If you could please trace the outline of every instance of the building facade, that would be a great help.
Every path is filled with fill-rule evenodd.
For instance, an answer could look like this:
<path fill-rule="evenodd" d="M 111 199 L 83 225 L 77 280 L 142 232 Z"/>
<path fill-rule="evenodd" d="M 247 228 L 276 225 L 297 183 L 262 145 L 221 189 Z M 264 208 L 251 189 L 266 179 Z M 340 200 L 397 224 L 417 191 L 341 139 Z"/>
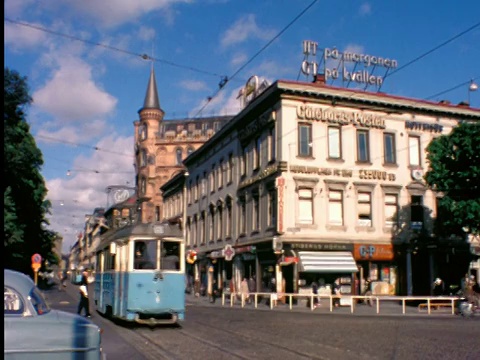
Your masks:
<path fill-rule="evenodd" d="M 246 102 L 245 108 L 183 162 L 188 172 L 162 187 L 172 206 L 170 216 L 180 216 L 185 201 L 187 255 L 195 280 L 208 289 L 214 277 L 223 288 L 239 291 L 241 279 L 254 277 L 258 291 L 275 289 L 279 292 L 302 292 L 314 282 L 320 283 L 320 290 L 328 293 L 334 280 L 338 279 L 345 294 L 360 293 L 366 279 L 371 280 L 376 294 L 397 294 L 428 293 L 434 276 L 461 278 L 447 271 L 468 260 L 469 250 L 463 238 L 443 241 L 432 231 L 436 212 L 436 193 L 427 188 L 422 176 L 428 169 L 425 148 L 433 138 L 448 133 L 460 121 L 480 121 L 480 110 L 471 108 L 327 86 L 321 81 L 306 83 L 279 80 Z"/>

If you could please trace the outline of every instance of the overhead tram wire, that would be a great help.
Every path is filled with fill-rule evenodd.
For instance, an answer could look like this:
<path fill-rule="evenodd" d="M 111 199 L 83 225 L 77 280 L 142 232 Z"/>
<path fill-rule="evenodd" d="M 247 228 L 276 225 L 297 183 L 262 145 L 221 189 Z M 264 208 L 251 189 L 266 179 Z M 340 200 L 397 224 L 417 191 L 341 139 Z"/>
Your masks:
<path fill-rule="evenodd" d="M 70 141 L 62 140 L 57 138 L 41 135 L 35 135 L 36 138 L 38 138 L 69 145 L 81 147 L 96 150 L 94 151 L 99 151 L 117 155 L 133 157 L 135 156 L 133 154 L 123 153 L 101 148 L 100 147 L 77 143 Z"/>
<path fill-rule="evenodd" d="M 4 17 L 5 21 L 21 26 L 27 27 L 35 30 L 40 31 L 64 38 L 81 42 L 87 44 L 104 48 L 110 50 L 129 55 L 139 57 L 144 60 L 149 60 L 154 61 L 175 67 L 188 70 L 199 73 L 211 76 L 220 77 L 224 77 L 224 75 L 213 72 L 211 72 L 194 67 L 180 64 L 167 60 L 153 57 L 146 54 L 142 54 L 108 45 L 88 40 L 83 39 L 76 36 L 66 34 L 39 26 L 11 19 Z"/>
<path fill-rule="evenodd" d="M 480 21 L 472 26 L 447 40 L 426 52 L 421 55 L 418 56 L 400 67 L 394 70 L 385 76 L 385 78 L 391 76 L 416 62 L 437 50 L 471 31 L 480 26 Z M 383 84 L 383 82 L 379 87 L 378 92 L 380 91 Z"/>
<path fill-rule="evenodd" d="M 477 76 L 473 78 L 468 80 L 448 89 L 435 94 L 425 98 L 425 100 L 429 100 L 434 98 L 436 97 L 452 91 L 462 87 L 480 78 L 480 76 Z"/>
<path fill-rule="evenodd" d="M 233 79 L 248 65 L 257 57 L 279 37 L 290 27 L 302 16 L 319 0 L 314 0 L 303 10 L 291 21 L 276 35 L 269 41 L 259 50 L 247 61 L 241 66 L 229 77 L 223 77 L 218 89 L 216 91 L 212 96 L 207 97 L 207 101 L 197 112 L 194 118 L 198 117 L 209 103 L 220 93 L 227 83 Z"/>

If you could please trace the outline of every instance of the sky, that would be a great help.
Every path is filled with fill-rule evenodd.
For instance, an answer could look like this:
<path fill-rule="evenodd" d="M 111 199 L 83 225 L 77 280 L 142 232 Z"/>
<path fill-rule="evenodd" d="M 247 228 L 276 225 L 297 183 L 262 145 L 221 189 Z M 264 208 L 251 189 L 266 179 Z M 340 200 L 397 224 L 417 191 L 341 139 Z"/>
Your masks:
<path fill-rule="evenodd" d="M 468 91 L 471 78 L 480 86 L 480 0 L 373 1 L 254 0 L 105 0 L 4 0 L 4 65 L 26 77 L 33 102 L 27 111 L 27 120 L 44 158 L 42 171 L 53 207 L 49 227 L 64 237 L 63 251 L 67 252 L 76 240 L 76 235 L 83 230 L 85 215 L 92 213 L 94 208 L 107 206 L 106 188 L 111 185 L 134 186 L 133 155 L 133 124 L 144 101 L 150 70 L 154 66 L 161 108 L 165 111 L 165 119 L 235 114 L 241 109 L 237 94 L 251 76 L 255 75 L 272 83 L 277 80 L 312 81 L 299 71 L 304 58 L 302 42 L 308 40 L 318 43 L 318 55 L 307 59 L 332 68 L 339 64 L 332 60 L 323 63 L 323 49 L 334 49 L 396 60 L 399 65 L 387 74 L 380 90 L 385 93 L 416 99 L 448 100 L 455 104 L 469 99 L 472 107 L 480 108 L 480 91 Z M 347 88 L 346 83 L 332 79 L 328 84 Z M 385 68 L 369 69 L 379 76 L 385 75 Z M 219 85 L 226 76 L 228 80 L 221 89 Z M 354 89 L 358 84 L 347 84 Z M 374 86 L 367 91 L 378 91 Z"/>

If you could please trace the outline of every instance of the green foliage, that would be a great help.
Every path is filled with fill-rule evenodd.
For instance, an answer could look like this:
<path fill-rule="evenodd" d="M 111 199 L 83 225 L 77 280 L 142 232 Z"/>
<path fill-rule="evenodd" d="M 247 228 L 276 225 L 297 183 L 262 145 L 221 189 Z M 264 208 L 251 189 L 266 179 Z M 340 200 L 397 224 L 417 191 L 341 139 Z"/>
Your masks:
<path fill-rule="evenodd" d="M 480 124 L 463 122 L 448 135 L 444 135 L 432 141 L 427 148 L 427 157 L 430 164 L 430 169 L 426 174 L 425 178 L 428 184 L 435 190 L 445 194 L 439 201 L 439 212 L 437 233 L 448 234 L 462 234 L 463 229 L 468 229 L 467 233 L 479 234 L 480 230 Z"/>
<path fill-rule="evenodd" d="M 42 154 L 30 132 L 30 127 L 26 120 L 25 112 L 27 107 L 31 102 L 26 78 L 21 76 L 15 71 L 5 68 L 4 73 L 4 204 L 4 267 L 18 270 L 26 273 L 30 271 L 30 257 L 37 252 L 45 258 L 54 260 L 55 256 L 52 251 L 55 237 L 54 233 L 44 228 L 47 223 L 45 217 L 49 210 L 49 203 L 44 201 L 47 191 L 44 180 L 40 172 L 43 163 Z"/>

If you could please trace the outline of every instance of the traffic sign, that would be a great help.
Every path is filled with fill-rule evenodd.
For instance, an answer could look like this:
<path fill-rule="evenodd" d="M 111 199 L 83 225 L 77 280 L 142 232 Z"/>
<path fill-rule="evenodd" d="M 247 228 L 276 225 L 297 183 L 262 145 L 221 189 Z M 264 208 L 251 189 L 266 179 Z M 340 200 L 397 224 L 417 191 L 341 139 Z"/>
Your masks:
<path fill-rule="evenodd" d="M 32 260 L 32 264 L 41 264 L 42 258 L 40 254 L 37 253 L 33 255 L 31 259 Z"/>
<path fill-rule="evenodd" d="M 32 263 L 32 269 L 36 272 L 38 272 L 41 267 L 41 264 L 39 263 Z"/>

